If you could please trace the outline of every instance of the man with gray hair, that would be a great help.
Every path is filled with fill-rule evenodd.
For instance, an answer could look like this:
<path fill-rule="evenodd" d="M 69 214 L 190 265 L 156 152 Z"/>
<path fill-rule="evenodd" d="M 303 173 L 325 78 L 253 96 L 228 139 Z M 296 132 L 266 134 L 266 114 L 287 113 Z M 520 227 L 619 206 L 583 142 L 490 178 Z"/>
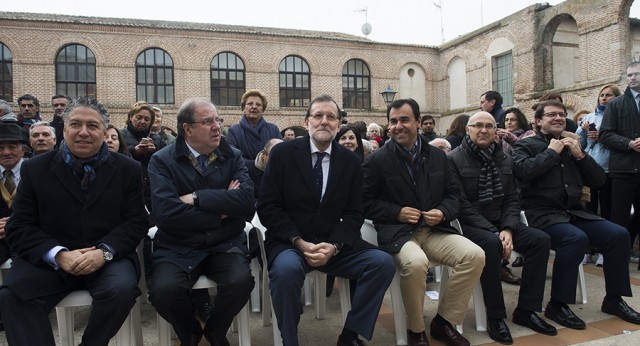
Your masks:
<path fill-rule="evenodd" d="M 212 345 L 228 345 L 226 334 L 235 316 L 247 302 L 255 281 L 250 272 L 244 219 L 254 211 L 253 186 L 240 151 L 232 146 L 222 137 L 217 109 L 208 99 L 193 98 L 188 100 L 180 107 L 177 117 L 178 135 L 175 142 L 152 155 L 148 168 L 151 190 L 152 214 L 157 223 L 158 230 L 154 238 L 155 250 L 151 257 L 154 275 L 151 284 L 150 300 L 160 315 L 172 325 L 182 345 L 198 345 L 203 335 Z M 217 294 L 211 304 L 207 291 L 191 289 L 201 275 L 205 275 L 217 283 Z M 204 330 L 194 316 L 196 308 L 204 325 Z"/>
<path fill-rule="evenodd" d="M 6 227 L 7 243 L 16 256 L 0 291 L 0 306 L 3 316 L 12 316 L 4 320 L 7 340 L 10 345 L 54 345 L 55 341 L 48 313 L 70 292 L 81 289 L 88 290 L 93 299 L 92 310 L 82 337 L 81 345 L 107 345 L 123 324 L 140 293 L 138 283 L 140 271 L 136 247 L 147 232 L 147 218 L 142 195 L 142 176 L 140 164 L 125 156 L 110 153 L 104 140 L 109 119 L 106 109 L 93 98 L 81 98 L 67 107 L 64 116 L 64 141 L 59 150 L 46 153 L 25 161 L 21 167 L 19 188 L 11 208 L 12 212 Z M 20 140 L 18 129 L 12 130 L 14 140 Z"/>
<path fill-rule="evenodd" d="M 452 148 L 451 144 L 444 138 L 436 138 L 427 143 L 442 150 L 446 153 L 451 152 Z"/>
<path fill-rule="evenodd" d="M 0 121 L 4 122 L 8 121 L 17 122 L 17 116 L 13 113 L 10 105 L 7 101 L 0 99 Z"/>
<path fill-rule="evenodd" d="M 56 138 L 55 129 L 51 126 L 45 121 L 39 121 L 33 124 L 32 124 L 29 130 L 29 140 L 34 156 L 40 154 L 44 153 L 51 150 L 55 147 L 56 143 Z"/>

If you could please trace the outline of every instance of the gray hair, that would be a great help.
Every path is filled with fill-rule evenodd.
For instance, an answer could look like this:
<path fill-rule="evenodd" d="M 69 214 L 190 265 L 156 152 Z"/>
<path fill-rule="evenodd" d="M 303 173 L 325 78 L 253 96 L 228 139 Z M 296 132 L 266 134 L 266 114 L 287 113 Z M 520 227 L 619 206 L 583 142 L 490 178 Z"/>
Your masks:
<path fill-rule="evenodd" d="M 6 114 L 8 114 L 12 112 L 12 110 L 10 104 L 6 101 L 2 99 L 0 99 L 0 110 L 1 110 Z"/>
<path fill-rule="evenodd" d="M 46 126 L 51 133 L 52 137 L 55 138 L 56 138 L 56 134 L 55 129 L 51 126 L 50 126 L 48 122 L 44 121 L 38 121 L 31 125 L 29 129 L 29 137 L 31 137 L 35 128 L 41 126 Z"/>
<path fill-rule="evenodd" d="M 73 110 L 77 108 L 84 107 L 94 110 L 99 114 L 105 129 L 109 126 L 110 121 L 110 117 L 106 107 L 93 98 L 88 96 L 82 96 L 76 100 L 69 103 L 66 107 L 62 116 L 63 122 L 66 124 L 69 115 Z"/>

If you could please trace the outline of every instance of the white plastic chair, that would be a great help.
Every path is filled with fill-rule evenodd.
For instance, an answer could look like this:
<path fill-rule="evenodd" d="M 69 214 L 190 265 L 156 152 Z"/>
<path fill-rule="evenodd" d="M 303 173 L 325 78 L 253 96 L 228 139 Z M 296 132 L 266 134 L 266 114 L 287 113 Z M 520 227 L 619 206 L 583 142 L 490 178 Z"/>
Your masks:
<path fill-rule="evenodd" d="M 60 341 L 60 344 L 64 346 L 71 346 L 75 345 L 74 338 L 74 307 L 91 306 L 92 302 L 92 298 L 88 290 L 77 290 L 70 293 L 56 305 L 56 311 Z M 140 317 L 140 304 L 137 300 L 115 337 L 116 345 L 124 346 L 135 345 L 142 346 L 142 341 L 137 342 L 135 339 L 132 344 L 132 336 L 134 327 L 132 324 L 132 316 L 137 314 Z M 134 328 L 140 328 L 139 325 Z"/>
<path fill-rule="evenodd" d="M 258 241 L 260 246 L 263 263 L 262 275 L 263 291 L 263 325 L 267 326 L 270 322 L 272 325 L 274 342 L 274 346 L 282 346 L 282 340 L 279 329 L 277 325 L 277 319 L 274 313 L 269 289 L 268 287 L 269 283 L 266 254 L 264 244 L 266 229 L 260 221 L 256 212 L 251 224 L 259 230 L 258 235 Z M 326 274 L 318 271 L 312 271 L 307 276 L 304 282 L 308 282 L 309 277 L 314 278 L 315 293 L 316 319 L 324 319 L 326 310 Z M 344 322 L 351 308 L 349 280 L 344 278 L 336 277 L 336 281 L 339 285 L 342 318 Z M 305 297 L 309 297 L 310 294 L 305 293 Z"/>
<path fill-rule="evenodd" d="M 247 303 L 238 314 L 236 317 L 238 326 L 238 337 L 240 346 L 251 346 L 249 319 L 249 303 Z M 169 346 L 171 343 L 171 337 L 172 329 L 170 324 L 157 313 L 157 318 L 159 341 L 158 346 Z M 211 289 L 217 287 L 216 283 L 204 275 L 201 275 L 193 287 L 193 289 Z"/>
<path fill-rule="evenodd" d="M 0 265 L 0 286 L 4 285 L 3 284 L 6 273 L 11 267 L 12 259 L 10 258 Z"/>

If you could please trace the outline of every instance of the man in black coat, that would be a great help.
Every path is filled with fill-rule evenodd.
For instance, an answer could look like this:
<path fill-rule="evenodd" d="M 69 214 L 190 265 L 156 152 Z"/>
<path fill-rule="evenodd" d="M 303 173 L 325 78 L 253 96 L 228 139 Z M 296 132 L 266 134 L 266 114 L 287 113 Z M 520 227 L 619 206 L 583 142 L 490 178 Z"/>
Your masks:
<path fill-rule="evenodd" d="M 305 116 L 305 124 L 309 129 L 309 134 L 277 145 L 272 150 L 262 182 L 258 206 L 259 219 L 267 229 L 265 245 L 269 264 L 270 287 L 273 305 L 284 344 L 288 346 L 298 345 L 297 327 L 302 309 L 300 295 L 306 273 L 315 270 L 341 277 L 357 280 L 357 286 L 352 297 L 352 305 L 337 345 L 364 345 L 357 335 L 371 339 L 384 294 L 394 275 L 395 269 L 391 256 L 367 243 L 360 236 L 360 230 L 364 220 L 362 208 L 362 172 L 360 160 L 355 154 L 340 145 L 334 140 L 341 122 L 341 112 L 335 101 L 329 95 L 322 95 L 311 101 Z"/>
<path fill-rule="evenodd" d="M 64 140 L 60 149 L 41 154 L 23 163 L 17 195 L 12 207 L 12 214 L 6 227 L 9 246 L 17 254 L 0 293 L 0 305 L 5 321 L 7 339 L 10 345 L 54 345 L 54 339 L 48 316 L 52 308 L 72 290 L 87 289 L 93 297 L 92 311 L 82 339 L 82 345 L 106 345 L 121 327 L 140 292 L 138 285 L 140 272 L 136 247 L 147 232 L 146 214 L 143 203 L 141 170 L 138 163 L 122 155 L 110 153 L 104 140 L 109 117 L 105 107 L 90 98 L 81 98 L 68 106 L 64 115 Z"/>
<path fill-rule="evenodd" d="M 546 101 L 539 105 L 534 116 L 538 135 L 517 142 L 513 150 L 514 173 L 522 184 L 521 197 L 522 207 L 531 226 L 541 229 L 551 237 L 551 248 L 555 250 L 551 291 L 551 299 L 545 310 L 545 316 L 566 327 L 576 329 L 586 329 L 586 324 L 570 310 L 567 304 L 574 304 L 579 266 L 589 246 L 599 248 L 604 256 L 604 268 L 606 295 L 600 308 L 603 312 L 615 315 L 628 322 L 640 324 L 640 315 L 625 303 L 621 296 L 631 296 L 629 273 L 630 242 L 627 231 L 622 227 L 587 211 L 580 202 L 583 186 L 598 187 L 604 183 L 606 178 L 604 171 L 596 161 L 583 151 L 576 139 L 561 136 L 565 128 L 566 106 L 556 101 Z"/>
<path fill-rule="evenodd" d="M 542 310 L 547 265 L 550 247 L 550 237 L 538 229 L 528 227 L 519 221 L 520 205 L 515 178 L 512 172 L 512 160 L 495 141 L 496 135 L 496 121 L 488 112 L 479 112 L 470 117 L 462 144 L 447 155 L 457 184 L 462 192 L 461 212 L 458 217 L 464 235 L 485 250 L 485 266 L 480 280 L 483 290 L 488 322 L 487 331 L 492 339 L 504 344 L 511 344 L 513 341 L 508 328 L 503 319 L 507 318 L 500 277 L 501 269 L 501 260 L 510 258 L 512 249 L 522 253 L 526 259 L 524 266 L 517 306 L 513 314 L 513 321 L 517 324 L 523 325 L 543 334 L 552 335 L 557 334 L 556 328 L 548 324 L 534 312 Z"/>
<path fill-rule="evenodd" d="M 372 154 L 364 164 L 364 185 L 363 192 L 366 216 L 373 221 L 378 235 L 378 243 L 381 248 L 393 255 L 397 266 L 401 272 L 401 287 L 403 300 L 407 315 L 409 346 L 428 346 L 423 315 L 427 272 L 430 260 L 454 268 L 448 287 L 440 293 L 438 310 L 430 325 L 430 334 L 436 339 L 445 339 L 446 345 L 469 345 L 469 341 L 456 331 L 454 325 L 462 324 L 473 289 L 480 277 L 485 260 L 484 251 L 475 244 L 461 235 L 449 222 L 457 218 L 460 202 L 460 191 L 455 185 L 447 159 L 443 151 L 427 144 L 417 132 L 420 125 L 420 112 L 418 103 L 412 99 L 401 99 L 392 102 L 387 110 L 391 140 L 384 146 Z"/>
<path fill-rule="evenodd" d="M 609 172 L 611 179 L 611 192 L 613 196 L 611 208 L 611 221 L 629 229 L 632 248 L 640 227 L 637 222 L 633 225 L 629 223 L 632 203 L 636 211 L 634 218 L 638 218 L 640 213 L 640 114 L 639 110 L 640 94 L 640 62 L 632 62 L 627 69 L 627 78 L 628 86 L 624 93 L 607 104 L 599 135 L 599 140 L 610 149 Z"/>
<path fill-rule="evenodd" d="M 189 99 L 180 107 L 177 117 L 178 136 L 175 142 L 154 154 L 149 164 L 149 173 L 151 185 L 152 216 L 157 220 L 158 230 L 154 239 L 155 249 L 151 256 L 154 274 L 152 282 L 150 299 L 160 315 L 172 324 L 182 345 L 198 345 L 203 335 L 214 345 L 228 345 L 226 334 L 235 316 L 247 302 L 255 281 L 250 273 L 244 219 L 254 211 L 253 187 L 239 150 L 230 146 L 222 136 L 217 110 L 211 102 L 205 99 Z M 205 275 L 217 283 L 217 292 L 214 301 L 210 304 L 207 290 L 191 290 L 200 275 Z M 200 318 L 205 324 L 204 330 L 194 316 L 195 306 L 199 310 Z"/>

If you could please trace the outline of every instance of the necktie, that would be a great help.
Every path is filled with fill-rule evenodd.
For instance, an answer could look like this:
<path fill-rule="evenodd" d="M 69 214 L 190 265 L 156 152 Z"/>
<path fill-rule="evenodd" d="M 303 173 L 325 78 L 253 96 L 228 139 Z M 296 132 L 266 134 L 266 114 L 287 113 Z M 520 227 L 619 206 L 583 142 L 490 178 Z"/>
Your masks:
<path fill-rule="evenodd" d="M 206 170 L 208 162 L 208 155 L 201 154 L 203 155 L 199 155 L 197 159 L 199 168 L 202 173 Z"/>
<path fill-rule="evenodd" d="M 326 153 L 317 152 L 316 155 L 317 159 L 316 162 L 313 167 L 313 175 L 320 194 L 322 196 L 323 178 L 322 161 Z"/>
<path fill-rule="evenodd" d="M 4 184 L 9 194 L 13 193 L 16 187 L 14 181 L 14 175 L 12 171 L 13 170 L 6 169 L 8 170 L 4 170 Z"/>

